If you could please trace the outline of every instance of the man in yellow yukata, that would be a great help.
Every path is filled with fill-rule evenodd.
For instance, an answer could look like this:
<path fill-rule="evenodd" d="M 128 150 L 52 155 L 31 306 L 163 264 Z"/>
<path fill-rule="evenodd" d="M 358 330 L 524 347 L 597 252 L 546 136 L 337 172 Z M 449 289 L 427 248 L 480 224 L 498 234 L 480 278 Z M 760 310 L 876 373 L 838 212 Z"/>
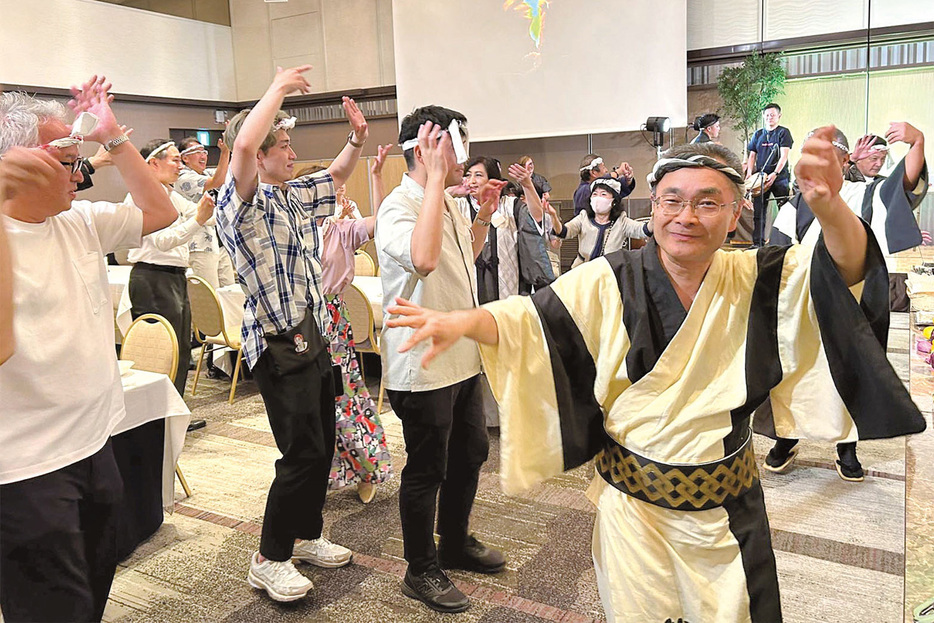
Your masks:
<path fill-rule="evenodd" d="M 775 429 L 781 436 L 831 441 L 895 436 L 922 431 L 925 422 L 887 361 L 881 343 L 887 332 L 888 287 L 883 257 L 869 229 L 841 200 L 842 173 L 833 151 L 834 128 L 828 126 L 811 136 L 796 169 L 799 184 L 823 229 L 817 246 L 768 247 L 739 253 L 719 250 L 728 232 L 735 228 L 743 195 L 739 158 L 718 144 L 684 145 L 667 152 L 648 177 L 653 202 L 654 240 L 640 251 L 619 251 L 574 269 L 531 297 L 514 297 L 471 310 L 439 314 L 397 298 L 388 324 L 412 332 L 401 348 L 423 353 L 423 365 L 463 337 L 477 341 L 502 415 L 502 486 L 509 495 L 596 457 L 597 475 L 588 494 L 597 507 L 592 550 L 601 597 L 609 622 L 660 622 L 664 621 L 777 623 L 782 619 L 775 562 L 749 427 L 750 413 L 769 396 Z"/>

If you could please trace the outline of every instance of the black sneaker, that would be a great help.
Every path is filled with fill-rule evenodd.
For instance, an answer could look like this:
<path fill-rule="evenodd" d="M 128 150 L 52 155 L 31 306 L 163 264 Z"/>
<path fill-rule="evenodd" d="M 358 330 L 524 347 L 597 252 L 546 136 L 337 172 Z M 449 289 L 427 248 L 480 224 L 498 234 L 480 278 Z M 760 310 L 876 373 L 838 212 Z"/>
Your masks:
<path fill-rule="evenodd" d="M 438 550 L 438 557 L 441 567 L 447 569 L 454 568 L 488 574 L 497 573 L 505 567 L 506 561 L 502 552 L 488 547 L 479 542 L 473 535 L 469 535 L 461 548 L 453 550 L 442 541 Z"/>
<path fill-rule="evenodd" d="M 856 454 L 855 442 L 852 444 L 842 444 L 838 446 L 838 459 L 835 464 L 838 474 L 843 480 L 851 482 L 862 482 L 864 479 L 864 472 Z"/>
<path fill-rule="evenodd" d="M 191 432 L 206 427 L 206 419 L 198 419 L 192 419 L 189 424 L 187 428 L 187 432 Z"/>
<path fill-rule="evenodd" d="M 207 377 L 214 380 L 221 379 L 229 379 L 229 377 L 224 371 L 217 367 L 212 365 L 209 368 L 207 372 Z"/>
<path fill-rule="evenodd" d="M 469 599 L 457 588 L 440 568 L 434 567 L 423 573 L 419 574 L 412 573 L 411 568 L 407 569 L 402 585 L 402 593 L 408 597 L 419 600 L 435 611 L 446 613 L 458 613 L 467 610 L 470 605 Z"/>
<path fill-rule="evenodd" d="M 763 467 L 769 471 L 777 473 L 784 473 L 791 465 L 799 450 L 795 446 L 798 440 L 792 440 L 778 439 L 775 444 L 766 457 Z"/>

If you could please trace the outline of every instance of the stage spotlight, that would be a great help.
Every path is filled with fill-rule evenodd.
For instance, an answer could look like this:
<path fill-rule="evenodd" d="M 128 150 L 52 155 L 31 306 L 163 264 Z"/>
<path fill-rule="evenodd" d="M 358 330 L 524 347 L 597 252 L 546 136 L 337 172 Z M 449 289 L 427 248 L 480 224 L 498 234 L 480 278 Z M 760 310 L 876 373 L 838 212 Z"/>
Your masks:
<path fill-rule="evenodd" d="M 670 119 L 667 117 L 649 117 L 646 122 L 646 130 L 651 131 L 654 133 L 667 133 L 670 129 Z"/>
<path fill-rule="evenodd" d="M 665 135 L 670 131 L 670 119 L 667 117 L 649 117 L 646 121 L 644 130 L 651 131 L 653 137 L 652 144 L 656 149 L 659 158 L 665 141 Z"/>

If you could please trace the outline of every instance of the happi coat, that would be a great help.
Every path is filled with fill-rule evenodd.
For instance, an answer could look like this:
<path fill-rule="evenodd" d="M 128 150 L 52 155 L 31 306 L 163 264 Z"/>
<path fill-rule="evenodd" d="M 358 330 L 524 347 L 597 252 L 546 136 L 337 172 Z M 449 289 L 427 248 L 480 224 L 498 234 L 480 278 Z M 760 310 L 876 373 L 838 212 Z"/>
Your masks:
<path fill-rule="evenodd" d="M 510 494 L 593 459 L 598 472 L 588 494 L 598 507 L 592 548 L 600 593 L 609 621 L 662 621 L 775 623 L 782 620 L 775 563 L 749 428 L 750 413 L 771 396 L 774 428 L 783 437 L 836 441 L 890 437 L 924 430 L 923 418 L 887 360 L 882 346 L 888 327 L 888 288 L 883 256 L 870 235 L 865 281 L 847 289 L 821 238 L 815 246 L 769 247 L 747 251 L 718 251 L 689 310 L 684 309 L 659 260 L 655 240 L 638 251 L 618 251 L 578 267 L 531 297 L 515 297 L 485 305 L 498 324 L 498 345 L 481 345 L 481 354 L 501 415 L 501 476 L 503 489 Z M 611 457 L 624 455 L 627 461 L 614 463 Z"/>

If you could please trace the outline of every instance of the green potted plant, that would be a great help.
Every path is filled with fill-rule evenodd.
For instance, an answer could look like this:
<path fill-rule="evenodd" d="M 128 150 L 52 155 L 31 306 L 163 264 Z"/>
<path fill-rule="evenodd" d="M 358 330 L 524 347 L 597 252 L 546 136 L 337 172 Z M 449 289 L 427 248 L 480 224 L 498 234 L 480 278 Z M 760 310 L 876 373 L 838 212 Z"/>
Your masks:
<path fill-rule="evenodd" d="M 740 66 L 727 67 L 722 70 L 717 81 L 718 92 L 722 101 L 721 116 L 730 119 L 733 129 L 742 131 L 744 152 L 751 135 L 761 122 L 760 114 L 764 106 L 775 99 L 776 95 L 783 93 L 786 76 L 781 53 L 772 53 L 762 54 L 755 52 L 745 58 Z"/>

